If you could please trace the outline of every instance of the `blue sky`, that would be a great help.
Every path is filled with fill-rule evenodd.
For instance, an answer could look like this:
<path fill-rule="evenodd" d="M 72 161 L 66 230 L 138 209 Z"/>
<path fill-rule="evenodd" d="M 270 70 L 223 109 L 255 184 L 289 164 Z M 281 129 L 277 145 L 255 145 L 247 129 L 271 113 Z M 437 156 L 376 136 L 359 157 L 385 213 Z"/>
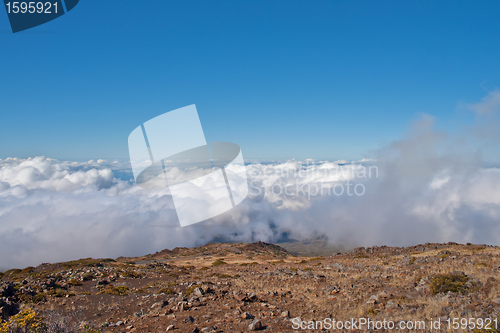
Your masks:
<path fill-rule="evenodd" d="M 196 104 L 208 141 L 229 141 L 240 145 L 246 158 L 281 159 L 290 158 L 357 159 L 369 156 L 371 150 L 402 136 L 419 113 L 427 113 L 437 117 L 439 127 L 453 131 L 472 120 L 472 112 L 456 107 L 460 103 L 474 103 L 500 85 L 500 68 L 498 61 L 500 50 L 500 3 L 493 1 L 470 2 L 458 1 L 177 1 L 152 0 L 148 1 L 82 0 L 71 12 L 51 22 L 24 32 L 11 34 L 6 11 L 0 10 L 0 158 L 44 155 L 55 158 L 124 158 L 128 156 L 127 136 L 138 125 L 162 113 L 191 104 Z"/>

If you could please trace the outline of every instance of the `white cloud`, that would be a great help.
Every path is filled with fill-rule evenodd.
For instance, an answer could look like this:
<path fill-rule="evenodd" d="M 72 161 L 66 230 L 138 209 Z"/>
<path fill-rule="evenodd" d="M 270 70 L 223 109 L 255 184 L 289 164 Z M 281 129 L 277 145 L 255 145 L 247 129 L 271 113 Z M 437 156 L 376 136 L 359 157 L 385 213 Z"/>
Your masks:
<path fill-rule="evenodd" d="M 483 115 L 495 113 L 500 109 L 500 89 L 496 89 L 488 93 L 488 95 L 483 98 L 480 102 L 476 103 L 468 104 L 467 107 L 475 112 L 480 115 Z"/>
<path fill-rule="evenodd" d="M 178 246 L 194 246 L 218 239 L 246 242 L 259 240 L 276 241 L 285 234 L 298 239 L 325 234 L 331 242 L 352 245 L 406 245 L 436 241 L 445 242 L 449 241 L 500 244 L 500 168 L 483 168 L 475 152 L 457 145 L 448 133 L 435 131 L 433 118 L 425 115 L 412 128 L 408 136 L 377 151 L 372 158 L 354 162 L 347 161 L 321 162 L 292 160 L 278 163 L 255 163 L 247 167 L 250 186 L 250 196 L 234 209 L 210 220 L 190 227 L 180 228 L 168 189 L 146 190 L 128 182 L 130 172 L 128 164 L 114 161 L 63 162 L 42 157 L 31 158 L 26 160 L 11 158 L 0 161 L 0 269 L 88 257 L 136 256 Z M 363 184 L 365 191 L 363 195 L 347 195 L 347 180 L 351 185 L 351 194 L 356 184 Z M 344 194 L 336 196 L 332 190 L 339 190 L 343 185 Z M 118 172 L 124 172 L 126 181 L 118 179 Z"/>

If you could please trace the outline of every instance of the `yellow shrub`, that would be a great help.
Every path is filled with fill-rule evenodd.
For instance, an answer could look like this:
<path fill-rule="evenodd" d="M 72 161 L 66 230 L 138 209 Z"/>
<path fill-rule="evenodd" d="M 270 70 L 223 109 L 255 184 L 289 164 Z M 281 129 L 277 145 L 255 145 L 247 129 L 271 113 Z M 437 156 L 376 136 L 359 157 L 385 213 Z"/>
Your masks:
<path fill-rule="evenodd" d="M 22 311 L 15 315 L 11 317 L 9 321 L 0 324 L 0 333 L 8 333 L 12 330 L 21 329 L 27 332 L 41 333 L 46 331 L 46 327 L 43 321 L 43 317 L 39 314 L 30 309 Z"/>

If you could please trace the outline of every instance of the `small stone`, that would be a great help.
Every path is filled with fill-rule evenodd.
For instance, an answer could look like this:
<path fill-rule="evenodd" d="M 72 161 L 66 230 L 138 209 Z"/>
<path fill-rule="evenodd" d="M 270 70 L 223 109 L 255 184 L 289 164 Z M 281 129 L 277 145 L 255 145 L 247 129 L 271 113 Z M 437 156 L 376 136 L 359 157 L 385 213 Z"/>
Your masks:
<path fill-rule="evenodd" d="M 166 332 L 173 330 L 174 330 L 174 325 L 170 324 L 172 325 L 170 325 L 166 328 Z"/>
<path fill-rule="evenodd" d="M 389 294 L 387 292 L 383 291 L 378 294 L 378 298 L 388 298 L 389 296 Z"/>
<path fill-rule="evenodd" d="M 204 294 L 202 290 L 198 287 L 193 290 L 193 294 L 199 297 L 203 296 Z"/>
<path fill-rule="evenodd" d="M 189 308 L 187 302 L 183 301 L 181 302 L 179 302 L 177 306 L 179 310 L 180 311 L 184 311 L 188 309 Z"/>
<path fill-rule="evenodd" d="M 388 301 L 386 305 L 386 309 L 396 309 L 398 306 L 398 304 L 392 301 Z"/>
<path fill-rule="evenodd" d="M 245 319 L 254 319 L 254 316 L 249 313 L 245 312 L 242 314 L 242 318 Z"/>
<path fill-rule="evenodd" d="M 282 317 L 288 318 L 290 317 L 290 313 L 287 309 L 285 312 L 284 310 L 281 314 Z"/>
<path fill-rule="evenodd" d="M 123 321 L 119 321 L 114 325 L 118 326 L 122 326 L 124 324 Z"/>
<path fill-rule="evenodd" d="M 196 320 L 191 316 L 188 316 L 185 320 L 184 318 L 184 322 L 187 323 L 192 323 Z"/>
<path fill-rule="evenodd" d="M 250 331 L 255 331 L 260 330 L 264 327 L 263 326 L 259 319 L 256 318 L 248 327 Z"/>
<path fill-rule="evenodd" d="M 192 331 L 192 333 L 199 333 L 200 331 L 198 327 L 195 327 Z"/>

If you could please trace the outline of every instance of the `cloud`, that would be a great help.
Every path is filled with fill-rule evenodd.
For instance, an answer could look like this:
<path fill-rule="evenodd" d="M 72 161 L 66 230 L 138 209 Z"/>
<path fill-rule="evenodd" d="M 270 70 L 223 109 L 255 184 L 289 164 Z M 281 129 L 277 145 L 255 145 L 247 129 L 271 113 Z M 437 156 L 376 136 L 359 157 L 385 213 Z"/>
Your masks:
<path fill-rule="evenodd" d="M 435 128 L 436 118 L 423 114 L 405 137 L 374 152 L 371 157 L 360 161 L 303 161 L 293 160 L 269 163 L 254 163 L 247 166 L 250 189 L 249 197 L 235 208 L 210 220 L 188 227 L 180 228 L 173 202 L 168 189 L 146 190 L 130 182 L 130 164 L 103 160 L 82 162 L 62 161 L 41 157 L 26 159 L 10 158 L 0 162 L 0 269 L 89 257 L 137 256 L 177 246 L 194 246 L 217 240 L 245 242 L 256 241 L 277 241 L 286 237 L 301 239 L 326 235 L 331 243 L 357 246 L 388 245 L 408 245 L 429 242 L 464 242 L 500 244 L 500 169 L 484 167 L 477 151 L 463 143 L 475 136 L 460 132 L 459 138 Z"/>
<path fill-rule="evenodd" d="M 483 98 L 480 102 L 466 105 L 467 107 L 475 112 L 480 115 L 485 115 L 495 113 L 497 113 L 500 108 L 500 89 L 496 89 L 488 93 L 488 95 Z"/>

